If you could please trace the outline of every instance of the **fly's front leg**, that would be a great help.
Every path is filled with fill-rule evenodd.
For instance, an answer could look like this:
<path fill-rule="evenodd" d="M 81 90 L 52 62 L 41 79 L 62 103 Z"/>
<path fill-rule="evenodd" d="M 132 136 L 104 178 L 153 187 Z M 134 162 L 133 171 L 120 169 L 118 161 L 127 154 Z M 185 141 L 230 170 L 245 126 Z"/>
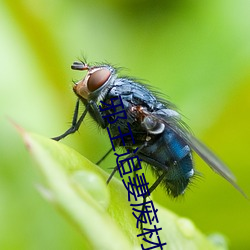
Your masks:
<path fill-rule="evenodd" d="M 89 107 L 89 105 L 88 104 L 86 108 L 80 117 L 78 121 L 77 118 L 78 120 L 79 104 L 80 103 L 79 98 L 76 103 L 71 127 L 64 133 L 62 135 L 52 138 L 54 140 L 58 141 L 62 139 L 70 134 L 75 133 L 79 128 L 88 111 Z"/>

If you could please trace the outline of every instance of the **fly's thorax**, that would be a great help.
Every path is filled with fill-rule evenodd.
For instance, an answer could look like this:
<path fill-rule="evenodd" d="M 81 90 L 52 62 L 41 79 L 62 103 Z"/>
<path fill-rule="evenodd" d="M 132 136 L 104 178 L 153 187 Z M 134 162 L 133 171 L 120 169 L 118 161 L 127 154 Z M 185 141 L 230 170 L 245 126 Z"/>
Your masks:
<path fill-rule="evenodd" d="M 86 67 L 81 70 L 88 70 L 87 74 L 86 75 L 83 79 L 76 83 L 73 89 L 76 95 L 82 99 L 89 101 L 87 100 L 92 100 L 99 101 L 103 99 L 103 98 L 106 94 L 109 85 L 110 86 L 114 82 L 117 76 L 114 68 L 108 65 L 104 65 L 102 66 L 90 67 L 84 66 Z"/>

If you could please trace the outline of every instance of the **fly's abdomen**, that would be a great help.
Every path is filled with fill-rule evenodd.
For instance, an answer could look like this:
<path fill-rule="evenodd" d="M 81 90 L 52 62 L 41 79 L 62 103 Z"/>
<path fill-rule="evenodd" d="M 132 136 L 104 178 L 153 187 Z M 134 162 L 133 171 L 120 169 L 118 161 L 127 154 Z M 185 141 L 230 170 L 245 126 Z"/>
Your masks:
<path fill-rule="evenodd" d="M 178 162 L 176 162 L 170 166 L 167 172 L 166 177 L 163 181 L 164 186 L 165 186 L 168 193 L 174 197 L 176 197 L 184 193 L 185 190 L 190 182 L 190 178 L 192 177 L 194 173 L 193 166 L 192 157 L 190 153 L 187 155 L 182 159 Z"/>
<path fill-rule="evenodd" d="M 190 147 L 173 132 L 166 129 L 164 133 L 165 140 L 167 141 L 168 147 L 168 151 L 170 155 L 170 161 L 166 164 L 168 165 L 168 169 L 164 183 L 167 189 L 168 193 L 175 197 L 181 194 L 183 194 L 189 183 L 191 178 L 194 173 L 193 166 L 193 162 Z"/>
<path fill-rule="evenodd" d="M 156 159 L 152 166 L 155 174 L 158 176 L 165 175 L 163 182 L 162 182 L 166 189 L 169 194 L 175 197 L 183 193 L 190 181 L 190 179 L 194 174 L 192 157 L 190 147 L 182 140 L 171 130 L 165 129 L 163 133 L 154 141 L 154 143 L 146 147 L 142 151 L 142 153 L 148 156 L 152 159 Z M 152 165 L 149 158 L 142 159 Z"/>

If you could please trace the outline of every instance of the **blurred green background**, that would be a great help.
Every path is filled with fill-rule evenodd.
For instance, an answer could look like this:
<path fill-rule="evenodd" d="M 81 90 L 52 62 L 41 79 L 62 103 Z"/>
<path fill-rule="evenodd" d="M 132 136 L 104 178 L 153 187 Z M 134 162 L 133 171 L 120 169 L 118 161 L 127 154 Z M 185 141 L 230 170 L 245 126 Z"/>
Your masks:
<path fill-rule="evenodd" d="M 70 69 L 71 62 L 85 54 L 89 62 L 107 61 L 113 64 L 127 68 L 123 73 L 144 79 L 167 96 L 177 105 L 194 133 L 225 161 L 236 175 L 240 185 L 250 197 L 249 173 L 250 131 L 249 127 L 250 91 L 250 1 L 244 0 L 176 1 L 116 0 L 80 1 L 39 0 L 35 2 L 27 1 L 0 1 L 0 10 L 0 159 L 0 249 L 80 249 L 83 240 L 80 234 L 49 204 L 36 191 L 35 184 L 39 182 L 39 175 L 18 134 L 8 120 L 8 116 L 26 129 L 50 137 L 58 135 L 67 129 L 71 120 L 76 99 L 72 91 L 72 80 L 80 79 L 83 75 Z M 154 194 L 155 200 L 182 216 L 190 218 L 206 234 L 217 232 L 224 234 L 229 241 L 230 249 L 250 249 L 250 202 L 245 199 L 229 184 L 213 172 L 199 159 L 195 158 L 198 171 L 204 176 L 197 179 L 183 197 L 176 201 L 169 198 L 160 187 Z M 95 163 L 109 148 L 110 144 L 108 137 L 88 118 L 81 127 L 80 132 L 67 138 L 62 142 L 72 147 Z M 105 169 L 114 166 L 115 159 L 110 157 L 100 165 Z M 147 171 L 148 179 L 151 174 Z"/>

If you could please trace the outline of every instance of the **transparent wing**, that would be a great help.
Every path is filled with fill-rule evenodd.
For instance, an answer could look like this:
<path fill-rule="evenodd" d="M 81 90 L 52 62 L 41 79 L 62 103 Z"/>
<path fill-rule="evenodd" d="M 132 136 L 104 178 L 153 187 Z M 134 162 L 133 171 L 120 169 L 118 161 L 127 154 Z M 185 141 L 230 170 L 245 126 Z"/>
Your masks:
<path fill-rule="evenodd" d="M 189 145 L 191 149 L 197 153 L 210 167 L 213 170 L 220 175 L 235 187 L 241 194 L 247 198 L 248 198 L 241 188 L 237 185 L 235 176 L 233 174 L 225 164 L 209 149 L 201 142 L 191 134 L 179 118 L 180 117 L 174 116 L 166 116 L 162 115 L 162 113 L 158 115 L 154 113 L 153 115 L 151 112 L 150 117 L 152 114 L 152 116 L 167 127 L 168 127 L 172 130 L 183 140 Z"/>

